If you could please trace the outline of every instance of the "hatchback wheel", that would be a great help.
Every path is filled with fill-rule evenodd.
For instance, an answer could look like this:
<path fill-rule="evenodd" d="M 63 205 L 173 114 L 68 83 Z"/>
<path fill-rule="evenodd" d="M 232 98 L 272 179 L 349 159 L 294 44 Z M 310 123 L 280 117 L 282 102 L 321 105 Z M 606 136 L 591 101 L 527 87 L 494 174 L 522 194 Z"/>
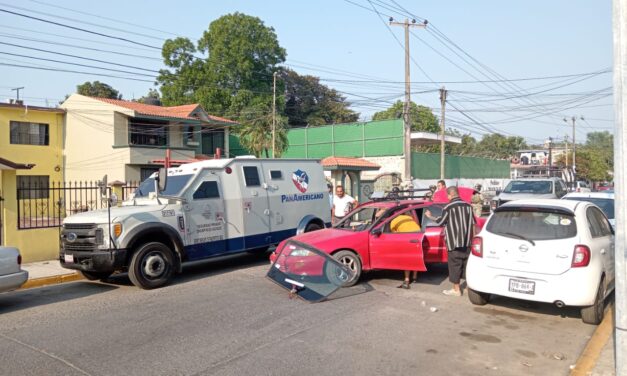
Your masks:
<path fill-rule="evenodd" d="M 488 303 L 490 299 L 491 295 L 486 293 L 479 292 L 468 288 L 467 290 L 467 294 L 469 299 L 472 304 L 477 305 L 484 305 Z"/>
<path fill-rule="evenodd" d="M 587 324 L 598 325 L 602 320 L 604 315 L 605 301 L 604 299 L 605 295 L 605 283 L 603 278 L 600 282 L 594 304 L 591 306 L 585 307 L 581 309 L 581 313 L 582 321 Z"/>

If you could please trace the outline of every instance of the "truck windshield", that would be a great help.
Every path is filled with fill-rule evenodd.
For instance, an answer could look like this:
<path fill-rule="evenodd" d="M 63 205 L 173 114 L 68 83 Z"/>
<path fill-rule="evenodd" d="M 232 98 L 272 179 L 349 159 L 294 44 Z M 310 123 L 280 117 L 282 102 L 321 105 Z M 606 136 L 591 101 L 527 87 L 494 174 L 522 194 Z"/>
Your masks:
<path fill-rule="evenodd" d="M 184 186 L 189 182 L 193 175 L 189 174 L 190 175 L 182 175 L 168 176 L 166 189 L 160 194 L 171 196 L 179 196 Z M 135 193 L 135 197 L 148 197 L 150 192 L 155 192 L 155 180 L 152 176 L 140 184 L 140 186 L 136 189 Z"/>

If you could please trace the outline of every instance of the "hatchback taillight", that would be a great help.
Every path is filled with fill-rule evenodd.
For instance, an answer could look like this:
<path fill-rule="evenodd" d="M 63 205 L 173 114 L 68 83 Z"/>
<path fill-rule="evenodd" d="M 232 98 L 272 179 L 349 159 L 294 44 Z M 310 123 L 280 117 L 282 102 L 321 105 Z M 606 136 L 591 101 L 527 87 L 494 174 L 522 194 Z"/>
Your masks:
<path fill-rule="evenodd" d="M 589 247 L 582 245 L 576 245 L 574 251 L 573 256 L 572 263 L 571 267 L 585 267 L 589 265 L 591 255 Z"/>
<path fill-rule="evenodd" d="M 19 255 L 17 257 L 17 264 L 20 265 L 21 265 L 22 261 L 22 257 L 23 256 Z"/>
<path fill-rule="evenodd" d="M 482 237 L 474 237 L 472 241 L 471 250 L 471 251 L 473 255 L 481 258 L 483 253 Z"/>

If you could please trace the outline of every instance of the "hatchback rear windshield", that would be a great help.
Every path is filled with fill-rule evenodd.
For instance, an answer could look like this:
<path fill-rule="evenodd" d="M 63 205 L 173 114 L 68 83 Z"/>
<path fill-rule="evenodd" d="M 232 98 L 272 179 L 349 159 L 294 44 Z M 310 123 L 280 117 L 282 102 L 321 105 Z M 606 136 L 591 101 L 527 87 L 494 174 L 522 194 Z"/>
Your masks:
<path fill-rule="evenodd" d="M 511 181 L 506 187 L 503 192 L 506 193 L 523 193 L 544 194 L 548 194 L 552 193 L 552 186 L 551 181 Z"/>
<path fill-rule="evenodd" d="M 486 230 L 491 233 L 508 237 L 536 240 L 541 240 L 562 239 L 574 237 L 577 233 L 575 218 L 571 215 L 562 213 L 535 211 L 520 211 L 516 210 L 506 211 L 502 210 L 494 213 L 487 224 Z"/>

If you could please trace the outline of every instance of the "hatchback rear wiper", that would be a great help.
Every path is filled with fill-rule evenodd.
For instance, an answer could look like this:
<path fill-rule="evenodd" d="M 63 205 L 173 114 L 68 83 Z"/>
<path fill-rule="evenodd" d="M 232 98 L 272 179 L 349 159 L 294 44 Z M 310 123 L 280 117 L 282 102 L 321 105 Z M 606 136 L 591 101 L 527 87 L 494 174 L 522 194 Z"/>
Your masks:
<path fill-rule="evenodd" d="M 535 242 L 534 241 L 523 236 L 518 234 L 507 232 L 508 233 L 503 233 L 503 235 L 507 235 L 512 237 L 527 241 L 533 245 L 534 246 L 535 246 Z"/>

